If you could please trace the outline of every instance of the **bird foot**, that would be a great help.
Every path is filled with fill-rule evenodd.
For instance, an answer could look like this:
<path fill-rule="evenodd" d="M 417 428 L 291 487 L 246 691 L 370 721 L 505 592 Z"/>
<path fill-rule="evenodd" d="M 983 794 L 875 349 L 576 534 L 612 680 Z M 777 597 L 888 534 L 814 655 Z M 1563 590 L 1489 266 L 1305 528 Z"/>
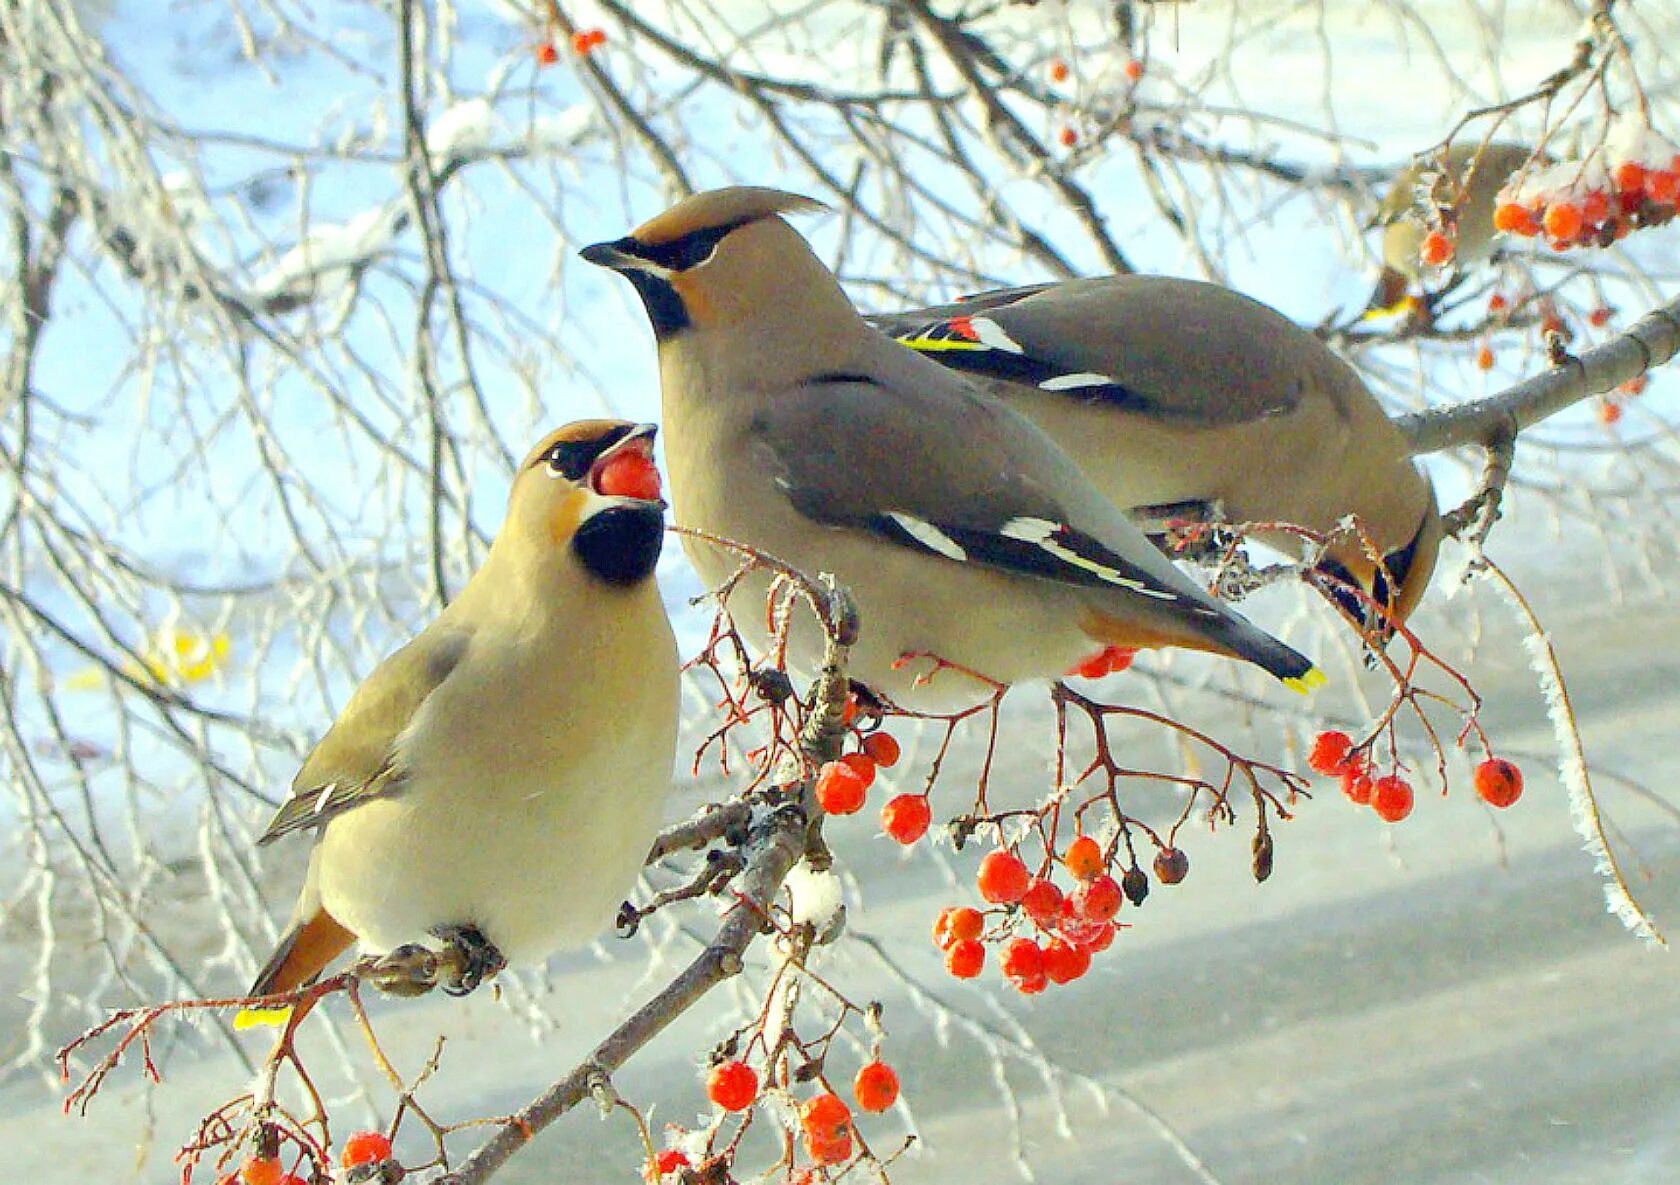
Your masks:
<path fill-rule="evenodd" d="M 476 926 L 440 926 L 431 933 L 445 944 L 440 951 L 417 943 L 405 944 L 385 955 L 365 960 L 359 970 L 363 977 L 386 993 L 402 997 L 416 997 L 439 987 L 452 997 L 466 995 L 506 966 L 505 960 L 499 951 Z"/>

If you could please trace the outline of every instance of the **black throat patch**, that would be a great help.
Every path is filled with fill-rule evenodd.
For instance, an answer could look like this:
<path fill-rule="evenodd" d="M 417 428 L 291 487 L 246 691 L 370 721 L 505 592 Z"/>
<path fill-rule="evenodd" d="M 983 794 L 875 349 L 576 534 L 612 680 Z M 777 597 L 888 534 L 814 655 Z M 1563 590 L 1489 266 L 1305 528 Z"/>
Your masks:
<path fill-rule="evenodd" d="M 656 503 L 610 507 L 593 516 L 578 527 L 572 541 L 572 549 L 588 572 L 608 585 L 627 587 L 640 583 L 653 573 L 660 555 L 664 534 L 663 508 Z"/>

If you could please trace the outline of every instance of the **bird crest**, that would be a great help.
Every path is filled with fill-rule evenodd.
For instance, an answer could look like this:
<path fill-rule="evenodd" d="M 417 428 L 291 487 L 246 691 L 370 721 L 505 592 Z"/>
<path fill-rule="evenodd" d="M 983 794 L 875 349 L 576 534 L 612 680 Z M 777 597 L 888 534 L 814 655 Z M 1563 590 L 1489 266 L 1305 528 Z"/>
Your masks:
<path fill-rule="evenodd" d="M 697 232 L 722 227 L 737 227 L 778 214 L 829 213 L 829 207 L 814 199 L 766 187 L 736 186 L 695 194 L 638 227 L 630 236 L 639 244 L 650 247 L 675 242 Z"/>

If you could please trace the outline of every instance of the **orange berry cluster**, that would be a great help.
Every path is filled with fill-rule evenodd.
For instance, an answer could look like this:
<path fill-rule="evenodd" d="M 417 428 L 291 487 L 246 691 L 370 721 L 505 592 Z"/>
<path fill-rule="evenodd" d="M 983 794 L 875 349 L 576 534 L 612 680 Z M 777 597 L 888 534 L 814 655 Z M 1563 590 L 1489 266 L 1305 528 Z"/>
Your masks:
<path fill-rule="evenodd" d="M 898 743 L 890 734 L 878 731 L 860 738 L 858 751 L 824 764 L 818 771 L 815 792 L 819 805 L 827 814 L 846 815 L 857 813 L 865 804 L 868 792 L 880 768 L 890 768 L 899 761 L 902 752 Z M 931 824 L 931 807 L 926 794 L 901 794 L 890 799 L 882 808 L 880 818 L 882 831 L 900 844 L 909 845 L 924 837 Z"/>
<path fill-rule="evenodd" d="M 1316 737 L 1308 758 L 1309 767 L 1325 777 L 1340 777 L 1343 794 L 1357 805 L 1369 805 L 1385 822 L 1399 822 L 1412 812 L 1415 795 L 1410 784 L 1396 772 L 1376 778 L 1369 754 L 1356 748 L 1348 734 L 1335 730 L 1327 730 Z M 1473 773 L 1472 785 L 1477 795 L 1491 806 L 1505 808 L 1515 803 L 1522 794 L 1522 774 L 1512 762 L 1490 757 L 1478 764 Z"/>
<path fill-rule="evenodd" d="M 1607 246 L 1638 228 L 1664 223 L 1673 218 L 1680 203 L 1680 149 L 1647 127 L 1629 124 L 1614 130 L 1603 148 L 1582 161 L 1563 162 L 1511 181 L 1499 195 L 1493 215 L 1496 230 L 1524 237 L 1544 237 L 1556 251 L 1579 246 Z"/>
<path fill-rule="evenodd" d="M 605 43 L 608 39 L 605 31 L 598 28 L 581 30 L 573 34 L 571 42 L 573 52 L 580 56 L 586 56 Z"/>
<path fill-rule="evenodd" d="M 1086 974 L 1094 955 L 1110 947 L 1118 928 L 1114 920 L 1127 899 L 1137 905 L 1148 895 L 1148 879 L 1141 869 L 1132 868 L 1118 881 L 1108 873 L 1108 857 L 1094 838 L 1084 835 L 1074 838 L 1061 857 L 1062 867 L 1076 883 L 1066 892 L 1045 873 L 1035 876 L 1018 856 L 1007 850 L 990 851 L 982 860 L 975 881 L 981 897 L 1004 915 L 1024 918 L 1038 933 L 1037 937 L 1019 935 L 1004 925 L 989 940 L 1001 946 L 999 963 L 1003 978 L 1024 995 L 1040 994 L 1050 984 L 1066 984 Z M 986 962 L 987 914 L 971 906 L 953 906 L 943 909 L 934 922 L 933 939 L 945 953 L 947 972 L 958 978 L 976 978 Z M 1189 868 L 1183 853 L 1170 847 L 1159 855 L 1154 865 L 1158 879 L 1168 884 L 1181 881 Z"/>
<path fill-rule="evenodd" d="M 833 1165 L 849 1160 L 853 1151 L 852 1115 L 848 1106 L 833 1092 L 824 1092 L 799 1104 L 799 1119 L 807 1152 L 818 1165 Z M 756 1102 L 761 1091 L 757 1072 L 737 1058 L 716 1063 L 708 1073 L 706 1084 L 707 1095 L 716 1106 L 728 1112 L 744 1111 Z M 900 1084 L 895 1068 L 876 1057 L 861 1067 L 853 1081 L 852 1092 L 860 1110 L 874 1114 L 889 1109 L 898 1099 Z M 652 1166 L 660 1176 L 689 1164 L 687 1156 L 680 1152 L 663 1152 Z"/>

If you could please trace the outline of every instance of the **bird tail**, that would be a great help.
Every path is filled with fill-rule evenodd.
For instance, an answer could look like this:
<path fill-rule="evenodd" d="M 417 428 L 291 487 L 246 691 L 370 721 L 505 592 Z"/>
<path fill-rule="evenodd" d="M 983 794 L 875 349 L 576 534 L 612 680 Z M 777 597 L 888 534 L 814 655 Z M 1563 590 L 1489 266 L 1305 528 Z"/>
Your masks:
<path fill-rule="evenodd" d="M 256 978 L 247 994 L 252 997 L 267 996 L 296 990 L 314 981 L 325 968 L 354 941 L 355 936 L 322 908 L 293 925 Z M 294 1006 L 282 1004 L 270 1006 L 258 1005 L 244 1008 L 235 1016 L 234 1027 L 240 1030 L 263 1025 L 283 1025 L 293 1016 Z M 312 1005 L 304 1004 L 299 1008 L 305 1012 Z"/>
<path fill-rule="evenodd" d="M 1265 670 L 1294 691 L 1304 694 L 1326 683 L 1328 678 L 1305 656 L 1228 609 L 1217 618 L 1199 619 L 1192 627 L 1187 620 L 1183 629 L 1143 624 L 1087 608 L 1080 624 L 1087 635 L 1105 644 L 1136 649 L 1169 646 L 1203 651 L 1241 659 Z"/>

